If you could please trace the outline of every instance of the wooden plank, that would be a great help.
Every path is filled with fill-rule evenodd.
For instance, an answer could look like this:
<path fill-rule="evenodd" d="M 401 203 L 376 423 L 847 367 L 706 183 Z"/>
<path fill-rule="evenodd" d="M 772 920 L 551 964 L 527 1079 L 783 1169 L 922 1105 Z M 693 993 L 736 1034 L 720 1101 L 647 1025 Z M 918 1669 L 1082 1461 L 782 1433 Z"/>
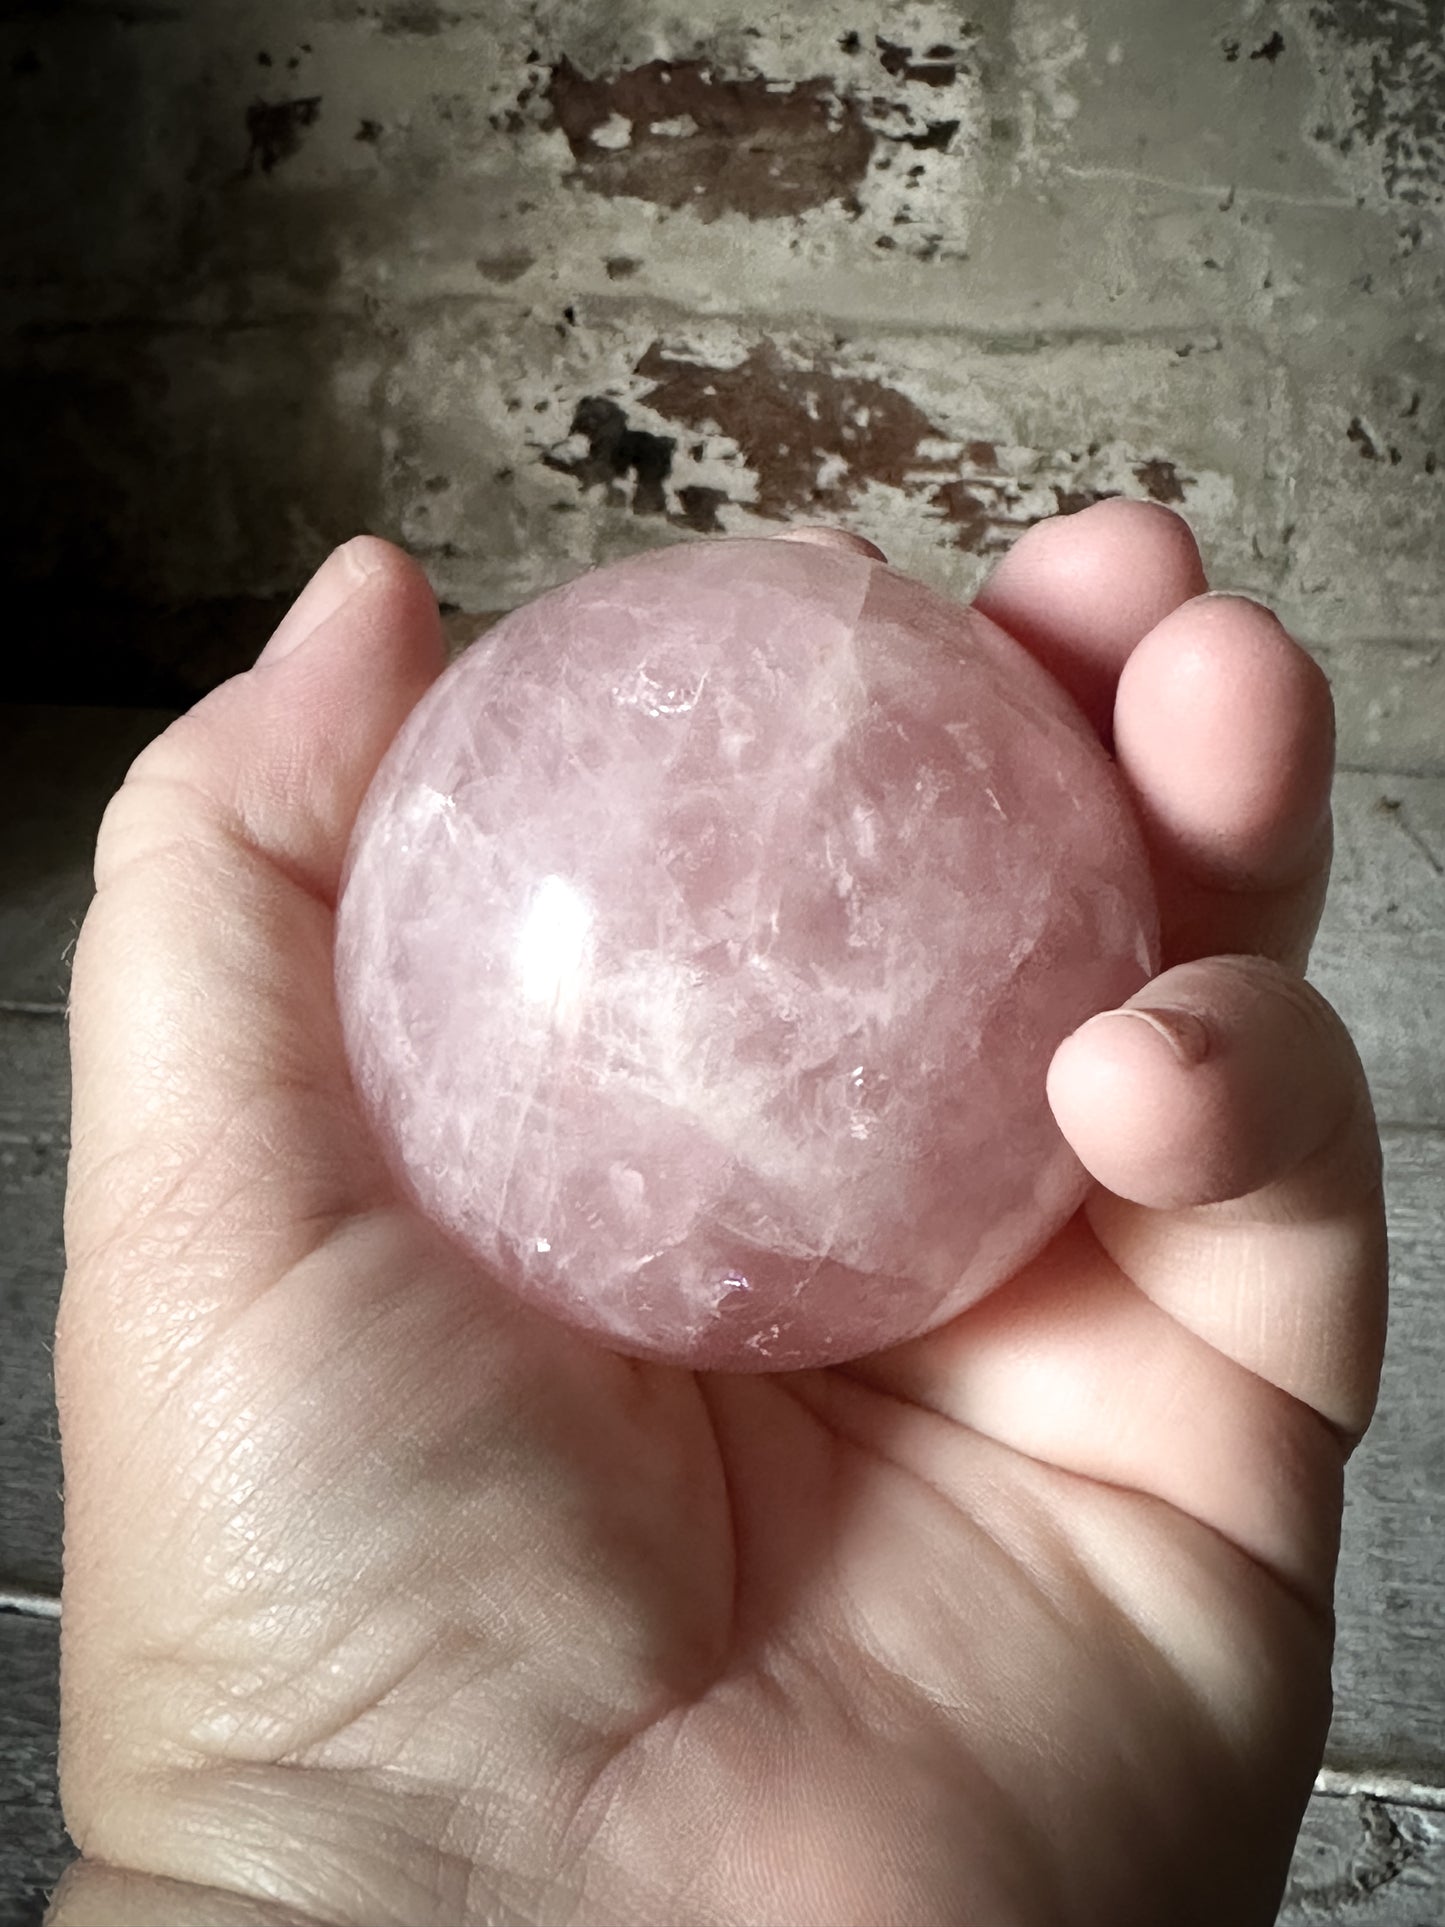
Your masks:
<path fill-rule="evenodd" d="M 1337 939 L 1367 942 L 1378 937 L 1429 936 L 1445 942 L 1445 780 L 1439 777 L 1412 778 L 1406 775 L 1347 771 L 1337 777 L 1334 790 L 1335 848 L 1326 930 Z"/>
<path fill-rule="evenodd" d="M 61 1229 L 69 1124 L 69 1079 L 63 1018 L 23 1006 L 57 1006 L 66 994 L 69 951 L 91 892 L 91 853 L 103 805 L 156 720 L 129 712 L 8 707 L 0 711 L 0 733 L 13 803 L 0 826 L 0 1040 L 0 1586 L 51 1594 L 58 1590 L 61 1552 L 61 1473 L 51 1377 L 51 1341 L 63 1264 Z"/>
<path fill-rule="evenodd" d="M 1336 1706 L 1326 1758 L 1344 1770 L 1379 1762 L 1445 1782 L 1445 1546 L 1437 1525 L 1445 1510 L 1445 1404 L 1440 1397 L 1445 1360 L 1445 1133 L 1387 1131 L 1385 1138 L 1393 1265 L 1391 1326 L 1380 1403 L 1374 1424 L 1350 1466 L 1337 1598 Z"/>
<path fill-rule="evenodd" d="M 64 1024 L 61 1018 L 0 1013 L 0 1585 L 58 1591 L 61 1554 L 61 1472 L 51 1370 L 53 1326 L 63 1270 L 62 1223 L 68 1131 L 68 1068 Z"/>
<path fill-rule="evenodd" d="M 0 1002 L 56 1002 L 64 999 L 68 975 L 68 957 L 91 893 L 94 840 L 104 807 L 139 749 L 166 723 L 168 712 L 146 710 L 0 705 L 0 754 L 6 774 L 7 806 L 0 824 Z"/>
<path fill-rule="evenodd" d="M 438 302 L 396 319 L 409 344 L 400 355 L 355 317 L 289 315 L 237 331 L 187 330 L 184 357 L 164 327 L 56 334 L 28 343 L 9 371 L 32 402 L 68 424 L 76 390 L 85 388 L 84 461 L 110 491 L 103 519 L 128 532 L 143 501 L 147 518 L 115 561 L 107 587 L 116 600 L 214 602 L 272 595 L 299 583 L 332 543 L 365 526 L 402 542 L 425 561 L 443 598 L 473 610 L 508 607 L 591 565 L 708 531 L 772 534 L 788 519 L 838 518 L 875 536 L 900 565 L 965 594 L 1026 523 L 1103 492 L 1148 494 L 1147 478 L 1192 514 L 1221 580 L 1273 580 L 1283 565 L 1259 563 L 1250 532 L 1275 540 L 1286 508 L 1261 466 L 1259 422 L 1279 412 L 1280 361 L 1273 347 L 1242 334 L 1226 353 L 1178 358 L 1175 339 L 979 342 L 872 329 L 843 337 L 821 317 L 780 331 L 765 322 L 680 317 L 672 306 L 634 302 L 581 310 L 573 327 L 552 310 Z M 21 532 L 37 548 L 68 550 L 96 525 L 96 504 L 67 476 L 38 481 Z M 64 609 L 78 591 L 69 586 L 31 618 L 78 650 L 87 639 Z M 109 636 L 66 665 L 81 679 L 108 672 Z M 176 639 L 131 628 L 143 665 Z M 1196 426 L 1188 470 L 1173 459 L 1184 418 Z M 1369 611 L 1393 631 L 1412 601 Z M 633 466 L 616 455 L 621 432 Z"/>
<path fill-rule="evenodd" d="M 834 519 L 876 538 L 899 565 L 967 596 L 1023 527 L 1064 507 L 1119 493 L 1174 502 L 1193 522 L 1215 580 L 1273 599 L 1300 633 L 1349 648 L 1350 704 L 1369 704 L 1376 684 L 1400 715 L 1440 700 L 1438 585 L 1431 538 L 1445 484 L 1410 464 L 1345 470 L 1328 535 L 1307 557 L 1287 536 L 1297 509 L 1266 460 L 1259 424 L 1310 412 L 1313 461 L 1332 464 L 1351 417 L 1332 368 L 1292 370 L 1272 338 L 1233 333 L 1219 352 L 1179 358 L 1177 337 L 966 340 L 883 325 L 841 333 L 820 314 L 778 326 L 755 317 L 684 316 L 661 302 L 598 303 L 563 322 L 557 308 L 443 301 L 397 312 L 386 335 L 357 315 L 281 316 L 234 331 L 146 326 L 40 334 L 11 356 L 8 374 L 42 422 L 41 444 L 81 448 L 18 501 L 15 544 L 26 553 L 73 553 L 103 525 L 116 545 L 102 588 L 87 578 L 36 587 L 22 618 L 40 640 L 24 673 L 47 676 L 50 694 L 114 692 L 117 615 L 139 691 L 197 690 L 255 653 L 267 601 L 296 588 L 333 543 L 365 526 L 401 542 L 424 560 L 443 599 L 472 611 L 508 607 L 592 565 L 702 533 L 772 534 L 790 520 Z M 207 639 L 222 623 L 175 624 L 165 609 L 201 605 L 237 618 L 224 651 Z M 1350 708 L 1349 759 L 1369 755 L 1370 726 Z M 1398 381 L 1430 388 L 1415 348 Z M 1399 649 L 1419 638 L 1422 663 L 1401 675 Z"/>
<path fill-rule="evenodd" d="M 1278 1927 L 1323 1927 L 1335 1922 L 1347 1927 L 1437 1927 L 1445 1917 L 1445 1813 L 1373 1798 L 1317 1796 L 1311 1801 L 1296 1849 Z"/>
<path fill-rule="evenodd" d="M 1348 1023 L 1368 1072 L 1381 1122 L 1418 1126 L 1445 1123 L 1445 1067 L 1440 1042 L 1445 1033 L 1445 779 L 1345 772 L 1335 781 L 1336 853 L 1330 898 L 1309 973 Z"/>
<path fill-rule="evenodd" d="M 0 1927 L 40 1927 L 49 1893 L 74 1855 L 60 1814 L 55 1774 L 55 1752 L 58 1711 L 58 1626 L 52 1621 L 0 1613 L 0 1794 Z"/>

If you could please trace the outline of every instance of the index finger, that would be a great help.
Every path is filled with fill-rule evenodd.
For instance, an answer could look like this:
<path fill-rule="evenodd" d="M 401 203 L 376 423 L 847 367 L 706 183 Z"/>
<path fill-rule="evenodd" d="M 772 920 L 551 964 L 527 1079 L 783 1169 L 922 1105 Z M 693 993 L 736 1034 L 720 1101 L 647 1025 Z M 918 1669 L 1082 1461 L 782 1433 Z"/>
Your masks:
<path fill-rule="evenodd" d="M 1331 856 L 1330 798 L 1334 755 L 1333 706 L 1327 678 L 1270 612 L 1242 596 L 1206 594 L 1171 612 L 1138 644 L 1123 668 L 1115 701 L 1115 743 L 1120 769 L 1133 795 L 1151 852 L 1159 895 L 1165 965 L 1223 953 L 1263 955 L 1303 970 L 1323 905 Z"/>
<path fill-rule="evenodd" d="M 978 597 L 978 607 L 1022 642 L 1064 683 L 1115 753 L 1148 838 L 1160 902 L 1165 965 L 1219 953 L 1257 953 L 1302 969 L 1323 903 L 1330 858 L 1329 796 L 1333 757 L 1332 705 L 1325 676 L 1269 612 L 1241 596 L 1208 594 L 1196 544 L 1183 518 L 1156 504 L 1116 499 L 1035 526 L 1018 541 Z"/>
<path fill-rule="evenodd" d="M 1174 609 L 1202 594 L 1208 586 L 1197 546 L 1187 523 L 1170 509 L 1150 502 L 1117 497 L 1037 524 L 1022 535 L 995 569 L 976 599 L 977 608 L 1022 643 L 1068 690 L 1107 745 L 1111 742 L 1116 688 L 1125 663 L 1138 643 Z"/>

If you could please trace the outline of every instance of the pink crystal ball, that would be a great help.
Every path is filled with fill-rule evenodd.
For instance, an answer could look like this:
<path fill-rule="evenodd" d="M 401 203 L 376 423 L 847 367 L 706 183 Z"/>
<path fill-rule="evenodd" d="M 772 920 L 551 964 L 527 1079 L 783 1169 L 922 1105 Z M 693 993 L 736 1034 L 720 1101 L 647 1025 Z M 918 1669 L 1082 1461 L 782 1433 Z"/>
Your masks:
<path fill-rule="evenodd" d="M 382 1143 L 417 1204 L 513 1293 L 623 1352 L 699 1367 L 765 1371 L 843 1361 L 926 1331 L 990 1291 L 1040 1248 L 1080 1204 L 1086 1180 L 1046 1105 L 1045 1072 L 1057 1044 L 1086 1017 L 1128 998 L 1156 968 L 1156 911 L 1141 839 L 1109 757 L 1061 687 L 999 627 L 864 555 L 800 543 L 736 538 L 669 548 L 587 575 L 515 612 L 473 645 L 424 696 L 387 754 L 360 812 L 338 915 L 337 964 L 341 1018 L 356 1085 Z"/>

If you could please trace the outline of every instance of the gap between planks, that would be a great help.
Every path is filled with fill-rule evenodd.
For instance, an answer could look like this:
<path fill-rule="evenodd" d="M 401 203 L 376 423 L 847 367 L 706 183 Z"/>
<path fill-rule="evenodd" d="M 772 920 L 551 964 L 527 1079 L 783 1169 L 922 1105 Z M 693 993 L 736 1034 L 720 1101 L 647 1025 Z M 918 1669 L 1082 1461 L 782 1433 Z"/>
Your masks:
<path fill-rule="evenodd" d="M 51 1593 L 0 1584 L 0 1612 L 26 1617 L 60 1619 L 61 1603 L 59 1597 Z"/>

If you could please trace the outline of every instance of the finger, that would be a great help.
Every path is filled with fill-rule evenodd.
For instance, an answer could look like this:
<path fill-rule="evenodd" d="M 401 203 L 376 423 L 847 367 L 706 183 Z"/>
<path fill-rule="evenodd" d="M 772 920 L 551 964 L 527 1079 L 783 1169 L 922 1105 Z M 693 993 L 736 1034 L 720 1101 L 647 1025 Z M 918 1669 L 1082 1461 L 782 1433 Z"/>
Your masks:
<path fill-rule="evenodd" d="M 439 612 L 425 577 L 415 563 L 389 544 L 364 535 L 338 549 L 320 569 L 263 651 L 254 669 L 220 687 L 149 746 L 132 769 L 122 804 L 103 829 L 97 860 L 99 885 L 112 858 L 130 860 L 147 789 L 182 791 L 319 897 L 334 900 L 345 848 L 362 794 L 400 722 L 441 669 L 444 658 Z"/>
<path fill-rule="evenodd" d="M 332 903 L 356 806 L 390 738 L 443 663 L 439 617 L 421 571 L 391 547 L 365 538 L 329 559 L 253 670 L 221 687 L 144 751 L 106 813 L 96 856 L 97 891 L 77 945 L 71 1000 L 74 1129 L 66 1240 L 76 1290 L 82 1289 L 88 1256 L 123 1241 L 129 1256 L 100 1268 L 123 1296 L 128 1272 L 184 1246 L 204 1223 L 224 1245 L 231 1219 L 253 1228 L 252 1283 L 296 1258 L 296 1244 L 329 1217 L 366 1202 L 384 1181 L 368 1138 L 358 1129 L 331 994 Z"/>
<path fill-rule="evenodd" d="M 1334 748 L 1333 709 L 1327 678 L 1269 611 L 1241 596 L 1209 594 L 1167 614 L 1135 647 L 1120 675 L 1114 713 L 1114 748 L 1150 845 L 1160 897 L 1166 962 L 1222 952 L 1259 952 L 1303 967 L 1323 900 L 1330 853 L 1329 807 Z"/>
<path fill-rule="evenodd" d="M 1374 1407 L 1384 1338 L 1386 1261 L 1378 1140 L 1365 1079 L 1351 1041 L 1331 1007 L 1300 979 L 1261 958 L 1215 958 L 1170 969 L 1119 1011 L 1092 1019 L 1059 1048 L 1049 1073 L 1049 1097 L 1062 1130 L 1102 1189 L 1086 1210 L 1103 1249 L 1153 1304 L 1216 1351 L 1322 1416 L 1349 1440 L 1360 1436 Z"/>
<path fill-rule="evenodd" d="M 1197 546 L 1185 521 L 1160 504 L 1113 498 L 1071 515 L 1052 518 L 1028 530 L 1001 561 L 976 599 L 976 606 L 1025 645 L 1070 692 L 1105 740 L 1109 740 L 1116 682 L 1134 646 L 1173 609 L 1204 592 L 1207 586 Z"/>
<path fill-rule="evenodd" d="M 1345 1452 L 1368 1419 L 1378 1378 L 1384 1326 L 1385 1262 L 1378 1147 L 1360 1067 L 1338 1019 L 1298 979 L 1259 959 L 1217 959 L 1172 970 L 1118 1012 L 1092 1019 L 1056 1053 L 1048 1089 L 1062 1129 L 1094 1176 L 1131 1196 L 1100 1191 L 1060 1238 L 1013 1281 L 935 1333 L 848 1369 L 851 1375 L 947 1416 L 960 1426 L 1066 1472 L 1157 1499 L 1223 1536 L 1322 1610 L 1329 1604 Z"/>

